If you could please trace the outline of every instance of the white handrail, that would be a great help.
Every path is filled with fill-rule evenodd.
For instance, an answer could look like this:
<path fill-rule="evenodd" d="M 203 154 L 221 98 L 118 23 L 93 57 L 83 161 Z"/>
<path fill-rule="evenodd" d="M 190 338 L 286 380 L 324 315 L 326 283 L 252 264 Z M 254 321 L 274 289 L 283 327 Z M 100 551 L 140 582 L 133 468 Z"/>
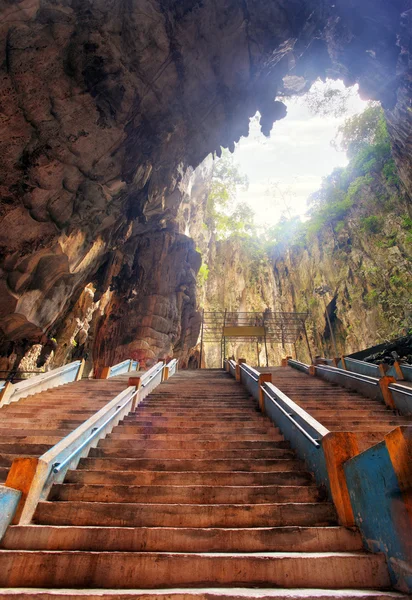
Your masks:
<path fill-rule="evenodd" d="M 15 384 L 7 383 L 0 393 L 0 407 L 17 401 L 26 397 L 54 387 L 75 381 L 81 376 L 83 361 L 76 361 L 63 366 L 19 382 Z"/>
<path fill-rule="evenodd" d="M 39 501 L 46 498 L 51 486 L 55 483 L 63 481 L 67 470 L 75 468 L 82 457 L 86 456 L 91 447 L 95 447 L 100 439 L 108 434 L 130 411 L 135 409 L 150 392 L 162 382 L 164 363 L 158 362 L 140 378 L 140 387 L 129 386 L 95 414 L 37 459 L 29 458 L 16 459 L 11 467 L 7 483 L 13 482 L 13 489 L 26 489 L 27 481 L 24 465 L 27 461 L 27 470 L 31 472 L 31 482 L 30 489 L 25 502 L 19 522 L 24 525 L 30 523 Z M 36 467 L 33 474 L 33 460 L 37 461 Z M 13 470 L 16 462 L 15 473 Z"/>

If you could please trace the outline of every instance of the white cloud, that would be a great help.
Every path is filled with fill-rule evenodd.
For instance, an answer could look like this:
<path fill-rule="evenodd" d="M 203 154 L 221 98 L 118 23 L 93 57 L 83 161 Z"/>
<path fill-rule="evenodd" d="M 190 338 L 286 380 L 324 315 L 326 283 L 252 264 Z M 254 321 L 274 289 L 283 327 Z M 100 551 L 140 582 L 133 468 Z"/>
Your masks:
<path fill-rule="evenodd" d="M 336 135 L 338 127 L 348 115 L 340 118 L 315 116 L 310 113 L 308 108 L 302 100 L 294 100 L 288 103 L 288 115 L 284 120 L 275 123 L 270 138 L 266 138 L 261 134 L 259 123 L 255 120 L 251 121 L 249 138 L 242 138 L 236 148 L 234 156 L 241 169 L 249 178 L 249 191 L 239 191 L 237 200 L 249 203 L 256 214 L 256 222 L 261 225 L 266 224 L 270 226 L 276 223 L 285 211 L 303 216 L 307 210 L 307 197 L 320 187 L 322 177 L 327 176 L 335 167 L 347 165 L 347 160 L 344 154 L 336 151 L 330 144 Z M 349 102 L 349 114 L 360 112 L 365 108 L 366 103 L 354 95 Z M 281 193 L 272 197 L 265 195 L 271 183 L 276 183 Z"/>

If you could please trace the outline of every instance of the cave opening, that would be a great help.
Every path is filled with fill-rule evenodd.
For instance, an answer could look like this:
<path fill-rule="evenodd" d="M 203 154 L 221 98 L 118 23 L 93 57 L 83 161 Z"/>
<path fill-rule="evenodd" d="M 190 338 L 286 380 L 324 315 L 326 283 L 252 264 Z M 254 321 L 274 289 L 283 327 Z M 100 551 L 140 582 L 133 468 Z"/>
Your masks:
<path fill-rule="evenodd" d="M 178 356 L 186 366 L 197 351 L 201 309 L 206 299 L 211 309 L 264 311 L 268 307 L 309 313 L 308 336 L 313 348 L 325 341 L 319 333 L 323 317 L 322 306 L 312 289 L 325 280 L 338 293 L 337 313 L 345 329 L 347 350 L 395 336 L 409 327 L 411 199 L 410 16 L 405 0 L 298 1 L 289 3 L 235 2 L 153 2 L 152 15 L 142 14 L 140 1 L 95 7 L 91 3 L 85 14 L 81 2 L 51 11 L 35 4 L 20 20 L 5 18 L 4 76 L 1 80 L 7 104 L 7 121 L 1 135 L 0 322 L 1 369 L 33 368 L 44 346 L 57 345 L 45 367 L 57 366 L 83 350 L 98 369 L 110 362 L 136 356 L 149 365 L 159 358 Z M 312 142 L 320 142 L 330 117 L 318 116 L 319 130 L 305 126 L 291 97 L 302 97 L 319 78 L 327 84 L 328 78 L 359 89 L 362 96 L 380 104 L 384 112 L 363 119 L 363 137 L 346 137 L 348 157 L 331 164 L 335 151 L 326 142 L 321 152 Z M 210 155 L 220 155 L 223 148 L 234 152 L 235 161 L 246 162 L 251 171 L 249 189 L 239 190 L 240 211 L 229 190 L 223 210 L 213 210 L 209 175 Z M 348 272 L 356 272 L 356 279 L 348 284 L 349 299 L 343 310 L 342 288 Z M 304 217 L 307 196 L 316 191 L 311 219 Z M 272 223 L 270 252 L 261 228 Z M 263 143 L 253 137 L 260 131 L 273 136 Z M 320 101 L 337 99 L 339 95 L 329 90 Z M 261 206 L 257 226 L 251 212 Z M 261 147 L 278 152 L 264 158 Z M 227 237 L 235 232 L 230 249 Z"/>
<path fill-rule="evenodd" d="M 357 229 L 364 228 L 370 218 L 364 195 L 367 183 L 362 178 L 368 171 L 353 166 L 359 155 L 358 143 L 363 153 L 370 142 L 374 142 L 374 131 L 382 127 L 383 110 L 378 103 L 360 99 L 358 86 L 345 87 L 342 81 L 327 80 L 315 82 L 308 92 L 300 96 L 282 100 L 287 104 L 288 114 L 284 119 L 275 122 L 269 138 L 262 133 L 259 112 L 250 121 L 249 136 L 241 138 L 231 154 L 225 151 L 212 162 L 209 156 L 201 167 L 211 171 L 211 182 L 204 212 L 204 231 L 197 244 L 202 260 L 200 276 L 200 308 L 206 311 L 212 310 L 247 311 L 257 310 L 301 312 L 309 315 L 309 327 L 314 353 L 330 356 L 343 353 L 349 329 L 338 315 L 342 312 L 341 289 L 336 292 L 336 274 L 330 263 L 329 253 L 337 253 L 346 247 L 349 258 L 354 248 L 352 228 L 347 224 L 354 215 Z M 307 360 L 311 359 L 306 338 L 302 335 L 296 344 L 269 345 L 270 362 L 278 363 L 282 357 L 289 355 Z M 227 347 L 229 354 L 238 358 L 249 357 L 252 364 L 265 364 L 268 350 L 252 343 L 230 341 Z M 306 268 L 316 277 L 322 277 L 326 312 L 322 313 L 314 291 L 315 285 L 307 277 Z M 220 351 L 217 344 L 215 349 L 206 349 L 204 365 L 217 367 L 221 362 Z M 306 253 L 312 253 L 310 264 L 304 264 Z"/>

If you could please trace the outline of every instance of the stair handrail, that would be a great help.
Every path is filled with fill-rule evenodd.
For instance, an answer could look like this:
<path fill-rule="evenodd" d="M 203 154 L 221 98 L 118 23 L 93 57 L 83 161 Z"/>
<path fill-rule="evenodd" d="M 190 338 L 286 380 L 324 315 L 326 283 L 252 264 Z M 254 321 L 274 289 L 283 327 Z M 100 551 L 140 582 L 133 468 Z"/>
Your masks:
<path fill-rule="evenodd" d="M 272 373 L 260 373 L 258 384 L 253 380 L 249 371 L 254 369 L 251 367 L 238 371 L 242 373 L 240 380 L 254 398 L 258 401 L 260 410 L 269 416 L 273 423 L 278 426 L 299 457 L 307 463 L 310 471 L 314 473 L 317 483 L 325 487 L 333 500 L 341 523 L 346 526 L 352 527 L 354 523 L 354 517 L 350 502 L 348 488 L 345 480 L 341 476 L 343 463 L 358 452 L 356 438 L 352 432 L 331 432 L 278 388 L 272 384 Z"/>
<path fill-rule="evenodd" d="M 379 378 L 367 375 L 345 370 L 340 368 L 327 365 L 313 365 L 315 370 L 321 372 L 323 371 L 340 374 L 347 378 L 351 379 L 355 379 L 361 381 L 366 382 L 374 386 L 379 386 Z"/>
<path fill-rule="evenodd" d="M 246 372 L 251 378 L 253 380 L 258 383 L 260 374 L 255 368 L 251 367 L 245 363 L 240 363 L 239 365 L 240 369 Z"/>
<path fill-rule="evenodd" d="M 106 379 L 120 375 L 129 372 L 133 370 L 139 370 L 139 362 L 132 359 L 126 359 L 126 360 L 111 366 L 103 368 L 99 377 L 101 379 Z"/>
<path fill-rule="evenodd" d="M 80 379 L 82 375 L 84 367 L 84 360 L 79 360 L 40 374 L 14 384 L 7 382 L 0 392 L 0 407 L 18 401 L 23 398 L 67 383 L 71 383 Z"/>
<path fill-rule="evenodd" d="M 316 448 L 320 448 L 320 439 L 330 432 L 326 428 L 303 409 L 297 405 L 274 385 L 270 383 L 265 383 L 261 388 L 263 392 L 276 406 Z M 314 438 L 302 425 L 300 425 L 292 413 L 285 410 L 279 402 L 279 400 L 283 401 L 286 406 L 296 414 L 308 425 L 318 433 L 318 437 Z M 272 392 L 275 396 L 274 398 L 269 392 Z"/>
<path fill-rule="evenodd" d="M 382 362 L 378 364 L 372 363 L 349 356 L 343 356 L 339 362 L 337 367 L 353 372 L 362 374 L 360 370 L 357 371 L 356 368 L 365 370 L 374 371 L 376 376 L 380 377 L 384 375 L 391 376 L 398 380 L 412 381 L 412 365 L 401 363 L 395 361 L 393 365 L 388 365 Z"/>
<path fill-rule="evenodd" d="M 163 379 L 164 381 L 168 380 L 171 376 L 175 374 L 178 368 L 178 359 L 173 359 L 168 363 L 164 365 L 163 375 Z"/>
<path fill-rule="evenodd" d="M 318 374 L 325 379 L 341 385 L 346 388 L 360 392 L 370 398 L 378 400 L 386 404 L 387 407 L 393 410 L 397 410 L 402 414 L 408 416 L 412 414 L 412 403 L 410 399 L 412 395 L 412 389 L 408 386 L 403 385 L 392 376 L 387 374 L 383 375 L 379 378 L 348 371 L 335 367 L 331 367 L 323 365 L 314 365 L 312 368 L 314 374 Z M 360 386 L 354 386 L 354 382 L 359 382 Z"/>
<path fill-rule="evenodd" d="M 176 372 L 178 369 L 179 360 L 177 359 L 172 359 L 166 366 L 168 369 L 169 373 L 169 377 L 176 373 Z"/>
<path fill-rule="evenodd" d="M 140 385 L 129 386 L 73 431 L 38 458 L 25 457 L 14 459 L 6 480 L 5 487 L 24 492 L 14 517 L 14 521 L 24 525 L 30 523 L 39 501 L 46 498 L 51 486 L 55 483 L 63 481 L 69 468 L 75 468 L 82 457 L 86 456 L 89 450 L 96 445 L 99 440 L 110 432 L 126 414 L 135 409 L 150 392 L 162 382 L 164 362 L 158 362 L 138 380 Z M 0 514 L 0 528 L 3 522 Z"/>
<path fill-rule="evenodd" d="M 412 387 L 403 384 L 397 381 L 389 384 L 387 389 L 392 396 L 396 409 L 403 415 L 409 416 L 412 415 Z"/>
<path fill-rule="evenodd" d="M 340 367 L 338 363 L 337 369 L 338 368 L 354 373 L 371 377 L 381 377 L 380 369 L 378 364 L 370 363 L 357 359 L 349 357 L 343 357 L 339 362 L 341 366 Z"/>
<path fill-rule="evenodd" d="M 388 384 L 396 380 L 391 377 L 384 377 L 378 378 L 348 371 L 340 368 L 327 365 L 314 365 L 308 366 L 308 369 L 301 369 L 300 364 L 296 365 L 297 361 L 289 359 L 287 364 L 294 368 L 305 372 L 309 375 L 319 376 L 324 379 L 332 383 L 335 383 L 350 390 L 359 392 L 367 397 L 381 401 L 391 408 L 395 409 L 394 401 L 388 388 Z"/>
<path fill-rule="evenodd" d="M 234 376 L 235 376 L 236 368 L 236 363 L 234 360 L 230 359 L 226 362 L 228 362 L 229 369 L 228 369 L 230 374 Z"/>
<path fill-rule="evenodd" d="M 165 365 L 163 361 L 159 361 L 149 370 L 142 375 L 141 380 L 141 387 L 143 388 L 147 387 L 150 383 L 158 374 L 162 372 L 165 367 Z"/>
<path fill-rule="evenodd" d="M 309 373 L 310 367 L 310 365 L 295 359 L 288 359 L 287 364 L 292 367 L 298 370 L 305 372 L 305 373 Z"/>
<path fill-rule="evenodd" d="M 131 394 L 123 404 L 117 406 L 115 411 L 98 427 L 93 427 L 90 434 L 82 444 L 75 449 L 61 463 L 57 462 L 52 465 L 52 469 L 53 473 L 57 474 L 70 464 L 75 457 L 87 446 L 88 446 L 93 439 L 98 436 L 101 431 L 129 404 L 133 398 L 137 396 L 140 390 L 135 390 L 133 394 Z"/>

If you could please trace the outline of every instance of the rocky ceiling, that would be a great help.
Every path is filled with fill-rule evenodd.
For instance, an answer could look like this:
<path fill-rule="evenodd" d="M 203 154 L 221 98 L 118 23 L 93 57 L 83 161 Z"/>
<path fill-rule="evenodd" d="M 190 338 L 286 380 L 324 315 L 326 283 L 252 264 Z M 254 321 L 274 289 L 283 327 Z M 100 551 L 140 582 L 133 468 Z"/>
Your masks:
<path fill-rule="evenodd" d="M 200 262 L 192 241 L 184 235 L 186 221 L 193 217 L 198 199 L 183 211 L 193 184 L 192 172 L 210 152 L 219 152 L 221 146 L 233 149 L 235 142 L 248 133 L 249 118 L 260 111 L 262 131 L 268 136 L 275 120 L 285 117 L 285 106 L 274 98 L 295 92 L 285 84 L 301 91 L 319 76 L 342 77 L 347 84 L 359 83 L 363 96 L 381 101 L 386 111 L 395 155 L 406 188 L 412 196 L 411 141 L 411 54 L 412 0 L 109 0 L 1 0 L 1 137 L 0 166 L 1 211 L 0 350 L 5 365 L 17 364 L 32 343 L 40 343 L 50 350 L 59 341 L 56 355 L 62 363 L 72 353 L 68 339 L 93 355 L 98 366 L 132 356 L 149 359 L 172 354 L 183 356 L 196 341 L 199 324 L 195 296 L 195 274 Z"/>

